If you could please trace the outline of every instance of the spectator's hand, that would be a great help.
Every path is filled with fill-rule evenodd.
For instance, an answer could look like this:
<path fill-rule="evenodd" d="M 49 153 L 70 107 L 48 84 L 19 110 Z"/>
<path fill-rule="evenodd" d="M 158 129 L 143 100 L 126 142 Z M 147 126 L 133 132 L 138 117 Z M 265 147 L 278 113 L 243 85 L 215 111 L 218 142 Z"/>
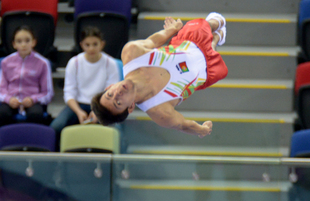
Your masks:
<path fill-rule="evenodd" d="M 12 97 L 11 99 L 10 97 L 9 105 L 11 108 L 16 109 L 20 106 L 20 102 L 19 101 L 16 97 Z"/>
<path fill-rule="evenodd" d="M 26 108 L 28 108 L 32 106 L 33 106 L 33 100 L 29 97 L 25 97 L 27 98 L 24 98 L 21 104 Z"/>
<path fill-rule="evenodd" d="M 80 110 L 77 114 L 78 120 L 79 118 L 79 123 L 82 124 L 83 124 L 83 123 L 86 119 L 87 121 L 88 115 L 84 110 Z"/>
<path fill-rule="evenodd" d="M 165 30 L 173 28 L 174 29 L 177 31 L 179 31 L 183 26 L 183 22 L 179 19 L 175 20 L 171 17 L 166 17 L 164 22 L 164 26 L 163 26 Z"/>
<path fill-rule="evenodd" d="M 91 111 L 88 117 L 88 119 L 92 119 L 92 123 L 97 123 L 98 121 L 97 117 L 96 116 L 93 111 Z"/>

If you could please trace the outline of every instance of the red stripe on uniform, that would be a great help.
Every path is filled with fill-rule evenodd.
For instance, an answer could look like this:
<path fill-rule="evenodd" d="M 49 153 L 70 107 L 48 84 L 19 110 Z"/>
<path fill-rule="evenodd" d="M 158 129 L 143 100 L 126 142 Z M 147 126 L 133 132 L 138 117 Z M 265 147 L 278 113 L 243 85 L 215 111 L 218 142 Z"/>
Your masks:
<path fill-rule="evenodd" d="M 165 92 L 171 96 L 173 97 L 177 97 L 177 95 L 170 92 L 166 90 L 163 91 Z"/>
<path fill-rule="evenodd" d="M 186 90 L 189 96 L 192 94 L 191 90 L 188 88 Z"/>
<path fill-rule="evenodd" d="M 154 57 L 154 54 L 156 53 L 152 52 L 150 56 L 149 63 L 149 65 L 151 65 Z"/>

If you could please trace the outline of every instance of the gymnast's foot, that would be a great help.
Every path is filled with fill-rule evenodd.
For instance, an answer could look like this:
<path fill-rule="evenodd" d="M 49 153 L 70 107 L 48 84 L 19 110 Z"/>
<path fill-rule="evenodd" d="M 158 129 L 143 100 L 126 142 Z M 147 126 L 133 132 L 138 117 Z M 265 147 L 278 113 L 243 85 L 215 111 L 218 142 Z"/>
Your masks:
<path fill-rule="evenodd" d="M 215 36 L 215 33 L 219 38 L 215 40 L 219 42 L 215 43 L 220 46 L 224 44 L 226 40 L 226 19 L 220 14 L 215 12 L 211 12 L 207 17 L 206 20 L 208 21 L 215 20 L 219 23 L 215 24 L 217 25 L 217 28 L 212 27 L 212 24 L 211 27 L 213 32 L 213 36 Z M 214 47 L 213 49 L 215 49 Z"/>

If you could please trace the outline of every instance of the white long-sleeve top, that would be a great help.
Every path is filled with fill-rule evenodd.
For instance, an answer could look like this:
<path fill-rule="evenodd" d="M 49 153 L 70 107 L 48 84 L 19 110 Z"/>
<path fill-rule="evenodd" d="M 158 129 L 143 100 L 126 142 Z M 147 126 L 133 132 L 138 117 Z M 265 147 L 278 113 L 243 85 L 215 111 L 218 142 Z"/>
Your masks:
<path fill-rule="evenodd" d="M 102 56 L 100 60 L 94 63 L 87 61 L 85 57 L 85 53 L 83 52 L 72 58 L 69 61 L 66 68 L 65 80 L 64 91 L 64 100 L 66 104 L 70 99 L 75 99 L 78 103 L 90 104 L 93 96 L 98 93 L 104 91 L 104 89 L 110 85 L 119 81 L 119 71 L 115 59 L 107 54 L 102 52 Z"/>

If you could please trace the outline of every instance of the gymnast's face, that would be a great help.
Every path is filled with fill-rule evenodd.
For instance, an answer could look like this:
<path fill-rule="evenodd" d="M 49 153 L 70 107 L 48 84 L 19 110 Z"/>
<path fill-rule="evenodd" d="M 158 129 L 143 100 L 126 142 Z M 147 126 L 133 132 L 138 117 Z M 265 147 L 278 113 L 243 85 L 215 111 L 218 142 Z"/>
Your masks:
<path fill-rule="evenodd" d="M 125 80 L 122 81 L 117 83 L 109 86 L 107 89 L 106 93 L 103 94 L 100 100 L 100 104 L 104 106 L 110 110 L 114 115 L 119 114 L 123 112 L 127 109 L 127 107 L 130 114 L 133 110 L 135 106 L 135 101 L 134 103 L 135 95 L 134 85 L 131 81 Z"/>

